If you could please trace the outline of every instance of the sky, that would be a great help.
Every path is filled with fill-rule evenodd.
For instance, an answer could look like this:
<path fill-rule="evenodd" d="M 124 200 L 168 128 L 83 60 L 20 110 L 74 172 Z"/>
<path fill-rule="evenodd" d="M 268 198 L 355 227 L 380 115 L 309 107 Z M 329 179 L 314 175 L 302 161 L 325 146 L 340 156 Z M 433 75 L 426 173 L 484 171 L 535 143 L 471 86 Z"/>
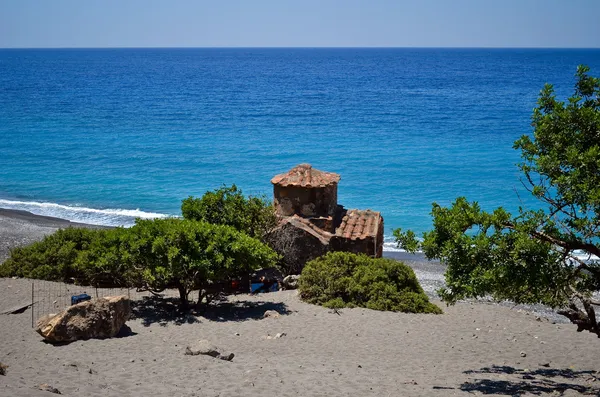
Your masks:
<path fill-rule="evenodd" d="M 91 47 L 593 47 L 600 48 L 600 0 L 281 0 L 26 0 L 0 0 L 0 48 Z"/>

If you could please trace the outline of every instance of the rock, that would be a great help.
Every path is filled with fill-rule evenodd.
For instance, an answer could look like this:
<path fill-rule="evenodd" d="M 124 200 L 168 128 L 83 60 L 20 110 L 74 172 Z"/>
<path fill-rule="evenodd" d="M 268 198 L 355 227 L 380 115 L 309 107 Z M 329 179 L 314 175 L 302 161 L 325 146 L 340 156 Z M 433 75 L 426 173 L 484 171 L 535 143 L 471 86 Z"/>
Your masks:
<path fill-rule="evenodd" d="M 283 280 L 282 284 L 284 289 L 289 290 L 298 288 L 298 281 L 300 277 L 299 275 L 287 275 Z"/>
<path fill-rule="evenodd" d="M 526 357 L 527 356 L 526 352 L 522 351 L 520 353 L 521 358 L 522 357 Z"/>
<path fill-rule="evenodd" d="M 272 336 L 268 334 L 265 338 L 265 339 L 269 340 L 281 338 L 287 335 L 286 333 L 278 333 L 274 336 Z"/>
<path fill-rule="evenodd" d="M 298 216 L 286 216 L 281 218 L 279 225 L 269 233 L 272 248 L 281 255 L 285 266 L 285 273 L 300 273 L 306 262 L 321 256 L 328 252 L 330 241 L 332 234 L 312 225 L 308 220 Z"/>
<path fill-rule="evenodd" d="M 116 336 L 129 317 L 131 312 L 129 299 L 125 296 L 116 296 L 96 299 L 79 303 L 71 306 L 62 312 L 54 315 L 45 316 L 38 320 L 36 331 L 42 335 L 46 341 L 53 343 L 68 342 L 93 338 L 108 338 Z"/>
<path fill-rule="evenodd" d="M 37 389 L 44 391 L 50 392 L 56 394 L 61 394 L 61 393 L 58 389 L 53 387 L 49 385 L 44 383 L 37 386 Z"/>
<path fill-rule="evenodd" d="M 263 318 L 279 318 L 280 316 L 280 315 L 277 311 L 273 310 L 268 310 L 263 314 Z"/>
<path fill-rule="evenodd" d="M 234 358 L 234 353 L 223 353 L 221 349 L 213 345 L 207 340 L 201 340 L 190 346 L 186 346 L 185 355 L 207 355 L 215 358 L 219 358 L 223 360 L 230 361 Z"/>
<path fill-rule="evenodd" d="M 2 364 L 0 361 L 0 375 L 6 376 L 4 375 L 6 375 L 6 371 L 8 367 L 9 366 Z"/>

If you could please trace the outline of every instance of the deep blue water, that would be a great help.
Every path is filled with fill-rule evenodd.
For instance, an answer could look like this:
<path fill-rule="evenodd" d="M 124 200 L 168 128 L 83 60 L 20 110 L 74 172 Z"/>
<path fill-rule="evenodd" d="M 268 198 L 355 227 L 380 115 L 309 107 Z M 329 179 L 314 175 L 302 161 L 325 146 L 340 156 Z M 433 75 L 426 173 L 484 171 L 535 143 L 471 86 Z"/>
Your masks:
<path fill-rule="evenodd" d="M 515 212 L 519 205 L 535 206 L 520 184 L 516 164 L 520 155 L 511 145 L 520 135 L 531 133 L 530 116 L 540 90 L 546 82 L 553 83 L 562 99 L 572 93 L 577 64 L 589 64 L 594 75 L 600 75 L 600 50 L 482 49 L 98 49 L 90 50 L 0 50 L 0 207 L 25 209 L 37 213 L 93 223 L 130 224 L 134 215 L 179 214 L 180 199 L 235 182 L 247 194 L 273 194 L 269 178 L 305 161 L 317 168 L 340 173 L 339 201 L 348 208 L 369 208 L 382 211 L 388 235 L 395 226 L 423 231 L 430 227 L 431 202 L 447 204 L 461 194 L 489 209 L 502 205 Z"/>

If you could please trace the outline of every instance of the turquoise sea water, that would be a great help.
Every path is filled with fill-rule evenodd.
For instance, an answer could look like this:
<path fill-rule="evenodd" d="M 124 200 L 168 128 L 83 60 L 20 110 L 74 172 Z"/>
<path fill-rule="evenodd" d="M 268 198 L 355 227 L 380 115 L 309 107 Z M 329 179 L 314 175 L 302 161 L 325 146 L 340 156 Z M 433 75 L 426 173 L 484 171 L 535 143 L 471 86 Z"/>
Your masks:
<path fill-rule="evenodd" d="M 136 216 L 179 215 L 180 199 L 235 182 L 247 194 L 273 194 L 269 178 L 305 161 L 319 169 L 340 173 L 339 202 L 349 208 L 369 208 L 382 211 L 388 236 L 396 226 L 424 232 L 431 224 L 429 213 L 433 200 L 445 205 L 461 194 L 489 209 L 502 205 L 515 212 L 519 205 L 535 206 L 520 184 L 516 163 L 520 158 L 511 143 L 521 135 L 531 133 L 530 116 L 540 90 L 547 81 L 554 84 L 563 99 L 572 93 L 576 65 L 589 64 L 593 74 L 600 75 L 600 50 L 474 49 L 101 49 L 95 50 L 0 50 L 0 207 L 24 209 L 35 213 L 100 224 L 131 224 Z"/>

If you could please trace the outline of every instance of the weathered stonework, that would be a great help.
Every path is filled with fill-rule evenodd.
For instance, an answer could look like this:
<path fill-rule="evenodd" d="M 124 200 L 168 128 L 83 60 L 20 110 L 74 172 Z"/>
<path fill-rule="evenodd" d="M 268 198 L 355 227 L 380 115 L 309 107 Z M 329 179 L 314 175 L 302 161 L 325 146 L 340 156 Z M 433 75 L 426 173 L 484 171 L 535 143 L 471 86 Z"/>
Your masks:
<path fill-rule="evenodd" d="M 274 202 L 277 213 L 281 216 L 291 216 L 295 214 L 304 217 L 327 217 L 334 216 L 337 209 L 337 185 L 340 179 L 339 175 L 334 173 L 324 172 L 314 169 L 308 164 L 300 164 L 287 173 L 281 174 L 274 177 L 271 181 L 274 185 Z"/>
<path fill-rule="evenodd" d="M 365 254 L 381 258 L 383 245 L 383 218 L 379 212 L 368 210 L 346 210 L 337 203 L 337 188 L 340 178 L 338 174 L 316 170 L 308 164 L 300 164 L 286 173 L 275 176 L 271 181 L 274 186 L 274 205 L 281 222 L 273 235 L 278 242 L 276 249 L 294 263 L 293 270 L 299 272 L 304 264 L 308 261 L 322 255 L 328 251 L 345 251 Z"/>

